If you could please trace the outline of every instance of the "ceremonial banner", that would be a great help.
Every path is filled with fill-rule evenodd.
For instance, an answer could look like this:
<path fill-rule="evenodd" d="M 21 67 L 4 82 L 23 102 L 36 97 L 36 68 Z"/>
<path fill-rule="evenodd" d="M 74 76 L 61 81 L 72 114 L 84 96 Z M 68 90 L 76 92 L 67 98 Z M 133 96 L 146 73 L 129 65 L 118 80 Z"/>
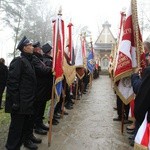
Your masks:
<path fill-rule="evenodd" d="M 63 57 L 64 49 L 64 21 L 62 20 L 60 14 L 57 19 L 54 21 L 53 30 L 53 68 L 55 79 L 55 92 L 58 100 L 59 100 L 62 90 L 63 71 L 63 59 L 64 55 Z"/>
<path fill-rule="evenodd" d="M 135 138 L 134 150 L 149 150 L 150 148 L 150 123 L 147 122 L 147 117 L 148 113 L 146 113 L 145 118 L 142 124 L 138 130 L 138 131 Z"/>
<path fill-rule="evenodd" d="M 92 72 L 93 74 L 94 68 L 94 58 L 92 50 L 91 50 L 88 55 L 87 62 L 87 67 L 91 74 Z"/>
<path fill-rule="evenodd" d="M 126 19 L 121 31 L 122 37 L 120 41 L 119 42 L 117 54 L 116 58 L 116 62 L 114 72 L 114 81 L 120 84 L 115 85 L 115 89 L 117 94 L 125 104 L 128 104 L 134 97 L 133 88 L 132 90 L 131 81 L 131 73 L 133 72 L 133 68 L 140 67 L 142 62 L 141 57 L 142 53 L 143 55 L 143 50 L 142 45 L 139 44 L 139 40 L 141 44 L 142 42 L 139 28 L 138 27 L 138 22 L 136 8 L 136 0 L 131 0 L 130 6 L 128 11 Z"/>
<path fill-rule="evenodd" d="M 80 80 L 81 79 L 84 77 L 85 73 L 84 69 L 85 71 L 83 60 L 83 56 L 82 49 L 81 44 L 82 46 L 82 41 L 80 41 L 81 43 L 80 47 L 78 47 L 75 61 L 76 71 L 76 73 Z M 81 38 L 80 40 L 82 40 Z"/>
<path fill-rule="evenodd" d="M 95 68 L 94 55 L 94 51 L 93 47 L 92 38 L 91 39 L 91 43 L 90 41 L 91 45 L 91 49 L 88 55 L 87 62 L 87 67 L 91 74 L 92 74 Z"/>
<path fill-rule="evenodd" d="M 69 86 L 74 82 L 76 75 L 76 73 L 75 66 L 72 66 L 68 65 L 68 64 L 65 57 L 64 56 L 63 68 L 64 76 L 65 74 L 66 81 Z"/>

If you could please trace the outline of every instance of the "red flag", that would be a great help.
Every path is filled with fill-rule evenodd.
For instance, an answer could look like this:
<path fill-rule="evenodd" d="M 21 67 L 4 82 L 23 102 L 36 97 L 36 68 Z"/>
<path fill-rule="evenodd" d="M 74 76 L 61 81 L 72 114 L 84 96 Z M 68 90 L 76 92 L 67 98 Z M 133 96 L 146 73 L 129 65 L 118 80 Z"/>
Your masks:
<path fill-rule="evenodd" d="M 86 41 L 84 36 L 82 39 L 82 50 L 83 58 L 86 58 Z"/>
<path fill-rule="evenodd" d="M 53 30 L 53 69 L 55 77 L 55 90 L 58 100 L 60 96 L 61 95 L 62 87 L 63 71 L 63 62 L 64 46 L 64 22 L 61 18 L 61 16 L 57 16 L 59 17 L 54 21 Z"/>

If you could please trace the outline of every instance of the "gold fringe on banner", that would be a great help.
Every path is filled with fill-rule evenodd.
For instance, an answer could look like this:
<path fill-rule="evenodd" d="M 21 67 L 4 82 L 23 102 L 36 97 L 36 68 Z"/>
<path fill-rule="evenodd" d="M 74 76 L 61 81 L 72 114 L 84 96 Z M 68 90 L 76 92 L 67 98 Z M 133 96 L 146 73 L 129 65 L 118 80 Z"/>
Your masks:
<path fill-rule="evenodd" d="M 134 146 L 134 150 L 148 150 L 148 147 L 135 143 Z"/>
<path fill-rule="evenodd" d="M 72 66 L 68 65 L 68 64 L 65 58 L 64 57 L 63 68 L 64 73 L 66 80 L 66 81 L 69 86 L 74 82 L 76 75 L 76 73 L 75 66 Z"/>

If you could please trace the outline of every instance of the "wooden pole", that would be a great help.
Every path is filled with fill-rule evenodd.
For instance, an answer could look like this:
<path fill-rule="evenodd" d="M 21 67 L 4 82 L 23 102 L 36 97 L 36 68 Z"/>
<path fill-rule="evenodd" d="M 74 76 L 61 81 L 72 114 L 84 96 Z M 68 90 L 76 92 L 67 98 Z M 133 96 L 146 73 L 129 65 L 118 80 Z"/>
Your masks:
<path fill-rule="evenodd" d="M 76 84 L 76 90 L 75 101 L 75 105 L 77 101 L 78 91 L 78 79 L 77 77 Z"/>
<path fill-rule="evenodd" d="M 122 101 L 122 114 L 121 127 L 121 132 L 123 136 L 124 128 L 124 103 Z"/>
<path fill-rule="evenodd" d="M 55 77 L 53 77 L 53 82 L 52 93 L 52 97 L 50 111 L 50 121 L 49 125 L 48 140 L 48 148 L 51 144 L 52 134 L 52 123 L 54 111 L 54 102 L 55 88 Z M 58 27 L 56 27 L 57 33 L 56 49 L 56 56 L 58 52 L 58 30 L 59 32 Z M 61 16 L 62 15 L 61 11 L 62 12 L 61 6 L 58 13 L 58 16 Z"/>
<path fill-rule="evenodd" d="M 135 36 L 134 40 L 136 45 L 136 49 L 137 61 L 137 66 L 139 69 L 140 65 L 140 54 L 141 56 L 140 48 L 139 33 L 138 17 L 137 12 L 137 1 L 136 0 L 132 0 L 131 2 L 132 10 L 132 16 L 133 24 L 134 36 Z"/>

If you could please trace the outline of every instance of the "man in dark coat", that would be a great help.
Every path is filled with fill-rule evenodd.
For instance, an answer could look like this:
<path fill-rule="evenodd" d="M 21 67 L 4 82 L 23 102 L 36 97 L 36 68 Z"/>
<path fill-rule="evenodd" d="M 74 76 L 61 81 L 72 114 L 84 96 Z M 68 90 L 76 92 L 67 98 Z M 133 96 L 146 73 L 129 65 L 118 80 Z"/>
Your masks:
<path fill-rule="evenodd" d="M 46 135 L 49 129 L 45 124 L 44 126 L 43 119 L 44 113 L 46 105 L 47 100 L 51 99 L 50 98 L 50 94 L 48 94 L 52 91 L 50 91 L 48 86 L 52 86 L 52 84 L 49 78 L 51 76 L 52 72 L 52 67 L 48 66 L 45 65 L 43 61 L 42 50 L 40 44 L 40 42 L 37 42 L 33 44 L 34 50 L 34 57 L 32 62 L 33 66 L 34 64 L 35 70 L 37 81 L 37 89 L 36 100 L 35 107 L 36 111 L 35 116 L 35 133 L 43 135 Z"/>
<path fill-rule="evenodd" d="M 53 59 L 51 55 L 51 53 L 52 47 L 47 43 L 42 46 L 43 56 L 43 61 L 45 65 L 51 68 L 52 68 L 52 63 Z M 46 100 L 50 100 L 51 99 L 51 95 L 53 82 L 53 74 L 51 71 L 51 74 L 47 77 L 48 79 L 48 83 L 50 84 L 44 84 L 46 85 L 45 90 L 46 88 L 46 94 L 47 92 L 46 96 Z"/>
<path fill-rule="evenodd" d="M 21 56 L 18 57 L 12 60 L 12 61 L 9 68 L 7 84 L 6 99 L 5 111 L 11 114 L 11 120 L 6 147 L 7 150 L 20 150 L 20 148 L 23 142 L 26 141 L 24 144 L 25 147 L 35 150 L 38 149 L 37 145 L 33 143 L 31 139 L 29 139 L 29 135 L 30 123 L 33 119 L 34 110 L 34 106 L 36 90 L 37 83 L 35 74 L 34 67 L 31 63 L 33 56 L 32 58 L 33 48 L 32 43 L 24 36 L 20 42 L 19 43 L 17 47 L 21 52 Z"/>
<path fill-rule="evenodd" d="M 0 109 L 2 109 L 2 98 L 3 94 L 6 84 L 8 73 L 8 69 L 6 65 L 5 64 L 5 60 L 2 58 L 0 58 Z"/>
<path fill-rule="evenodd" d="M 52 63 L 53 59 L 51 55 L 52 53 L 52 46 L 51 48 L 50 44 L 47 43 L 42 46 L 43 56 L 43 62 L 44 62 L 46 66 L 48 66 L 52 68 Z M 51 73 L 47 78 L 45 89 L 46 95 L 45 93 L 46 97 L 46 100 L 50 100 L 51 98 L 52 91 L 53 81 L 53 74 L 51 71 Z M 58 114 L 54 114 L 52 122 L 53 125 L 56 125 L 60 122 L 56 119 L 60 119 L 60 116 Z"/>
<path fill-rule="evenodd" d="M 149 123 L 150 121 L 150 99 L 149 101 L 150 95 L 150 43 L 148 42 L 144 42 L 144 46 L 146 54 L 146 63 L 147 67 L 144 70 L 141 76 L 140 77 L 141 68 L 137 68 L 131 78 L 132 86 L 133 86 L 133 90 L 136 95 L 135 101 L 134 112 L 135 117 L 136 121 L 135 124 L 134 137 L 133 137 L 134 139 L 136 135 L 138 130 L 144 119 L 146 112 L 148 112 L 148 116 L 147 119 Z M 133 146 L 134 141 L 131 143 Z"/>

